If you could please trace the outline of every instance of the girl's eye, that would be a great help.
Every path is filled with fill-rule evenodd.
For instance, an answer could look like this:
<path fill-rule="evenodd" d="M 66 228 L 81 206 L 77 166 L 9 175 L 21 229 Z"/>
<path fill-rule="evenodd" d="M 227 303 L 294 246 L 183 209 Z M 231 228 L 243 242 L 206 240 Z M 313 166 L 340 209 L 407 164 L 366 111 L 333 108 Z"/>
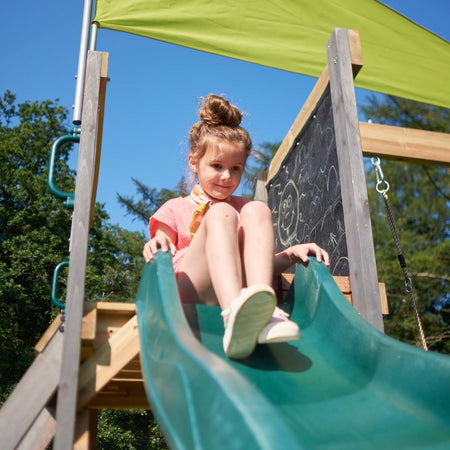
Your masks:
<path fill-rule="evenodd" d="M 210 166 L 212 166 L 212 168 L 216 169 L 220 169 L 221 167 L 221 165 L 216 163 L 214 163 Z"/>
<path fill-rule="evenodd" d="M 237 172 L 243 171 L 241 170 L 243 169 L 239 166 L 234 166 L 236 167 L 232 167 L 232 171 Z"/>

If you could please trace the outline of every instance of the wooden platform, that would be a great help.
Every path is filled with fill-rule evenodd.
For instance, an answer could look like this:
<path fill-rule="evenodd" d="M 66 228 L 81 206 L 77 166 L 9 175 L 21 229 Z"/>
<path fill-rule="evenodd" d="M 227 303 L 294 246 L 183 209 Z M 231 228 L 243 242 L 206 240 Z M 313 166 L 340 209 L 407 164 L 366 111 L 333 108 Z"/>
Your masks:
<path fill-rule="evenodd" d="M 78 404 L 93 409 L 111 408 L 118 409 L 148 409 L 149 406 L 145 392 L 139 357 L 140 348 L 135 305 L 131 303 L 86 302 L 84 306 L 84 315 L 82 325 L 82 341 Z M 52 324 L 35 347 L 38 353 L 44 349 L 46 344 L 57 331 L 61 324 L 61 317 L 57 316 Z"/>

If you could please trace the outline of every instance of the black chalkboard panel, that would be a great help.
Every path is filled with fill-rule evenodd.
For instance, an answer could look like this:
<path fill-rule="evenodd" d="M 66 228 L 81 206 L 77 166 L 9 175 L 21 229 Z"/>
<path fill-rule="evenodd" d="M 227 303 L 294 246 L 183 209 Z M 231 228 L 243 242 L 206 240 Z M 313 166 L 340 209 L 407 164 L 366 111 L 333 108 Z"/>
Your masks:
<path fill-rule="evenodd" d="M 330 271 L 334 275 L 349 275 L 348 258 L 336 147 L 330 89 L 328 86 L 306 124 L 296 138 L 277 175 L 268 184 L 268 202 L 273 214 L 277 251 L 298 243 L 315 242 L 329 252 L 331 259 Z"/>

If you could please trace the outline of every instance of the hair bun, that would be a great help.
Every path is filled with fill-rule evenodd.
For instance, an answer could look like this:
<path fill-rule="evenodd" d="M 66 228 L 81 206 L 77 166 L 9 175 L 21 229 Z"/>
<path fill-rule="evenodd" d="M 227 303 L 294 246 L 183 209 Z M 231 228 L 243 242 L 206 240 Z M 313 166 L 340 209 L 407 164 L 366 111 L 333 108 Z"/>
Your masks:
<path fill-rule="evenodd" d="M 214 94 L 210 94 L 202 99 L 202 105 L 199 110 L 199 118 L 208 125 L 213 126 L 218 126 L 223 125 L 231 127 L 236 127 L 240 125 L 242 118 L 242 114 L 236 106 L 229 103 L 229 101 L 222 97 Z"/>

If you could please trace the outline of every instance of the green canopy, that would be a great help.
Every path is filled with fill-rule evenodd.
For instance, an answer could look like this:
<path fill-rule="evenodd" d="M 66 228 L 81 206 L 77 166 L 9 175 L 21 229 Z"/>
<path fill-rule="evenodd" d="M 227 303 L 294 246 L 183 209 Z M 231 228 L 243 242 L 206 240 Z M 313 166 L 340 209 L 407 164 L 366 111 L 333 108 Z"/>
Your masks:
<path fill-rule="evenodd" d="M 245 0 L 97 0 L 94 20 L 100 27 L 139 35 L 196 49 L 284 70 L 318 77 L 327 62 L 326 44 L 334 28 L 338 27 L 358 30 L 360 34 L 364 65 L 355 82 L 359 87 L 450 108 L 450 46 L 448 42 L 418 25 L 376 0 Z"/>

